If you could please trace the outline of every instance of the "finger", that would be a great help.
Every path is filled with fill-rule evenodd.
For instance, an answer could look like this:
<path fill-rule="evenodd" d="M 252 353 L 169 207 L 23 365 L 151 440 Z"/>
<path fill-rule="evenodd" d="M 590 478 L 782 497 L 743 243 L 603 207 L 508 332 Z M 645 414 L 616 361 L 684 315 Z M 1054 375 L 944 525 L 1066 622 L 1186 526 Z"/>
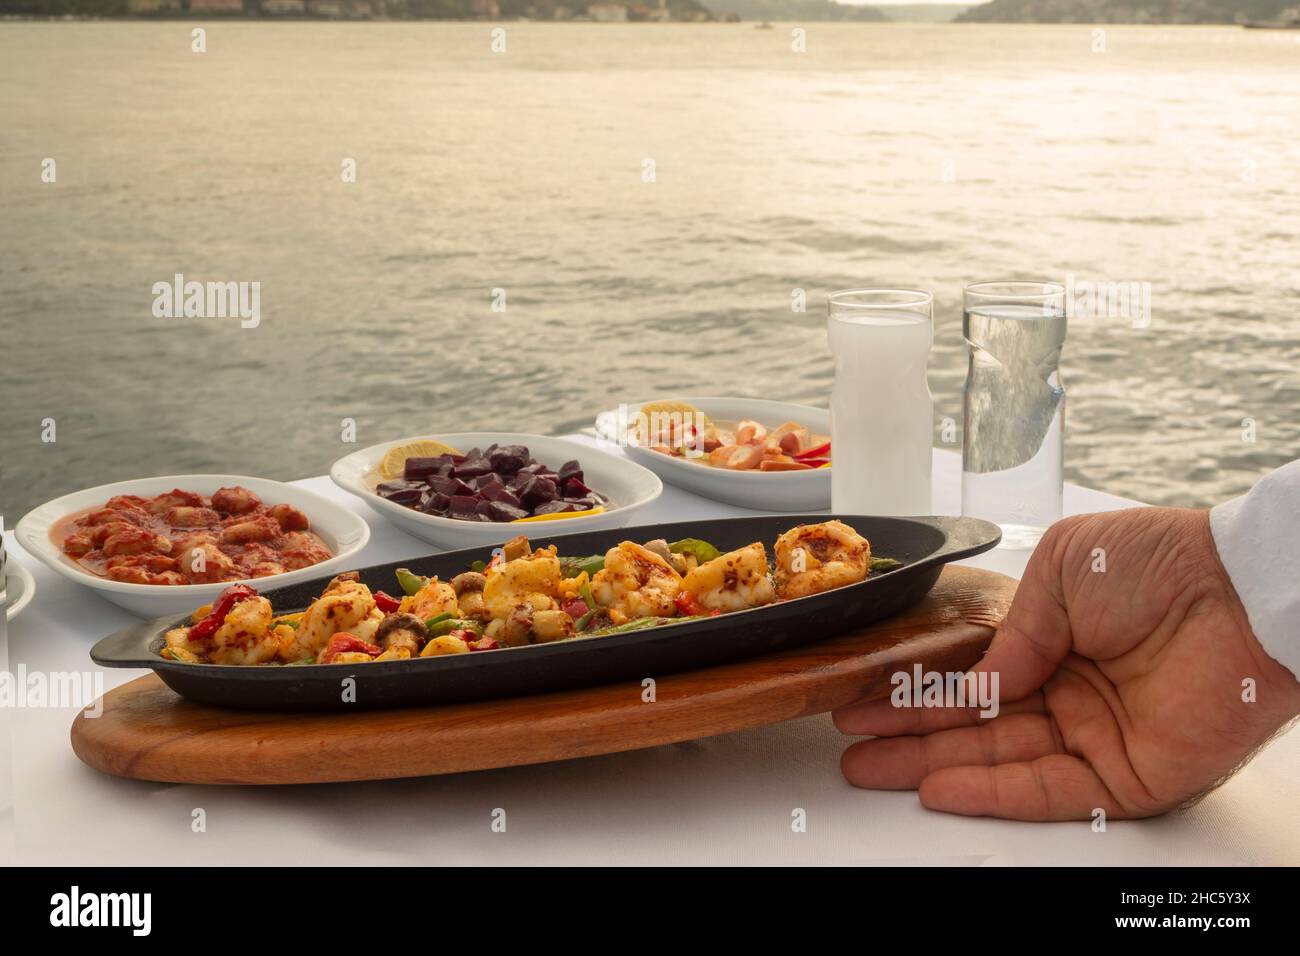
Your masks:
<path fill-rule="evenodd" d="M 944 768 L 1024 762 L 1063 751 L 1062 744 L 1051 719 L 1045 715 L 1025 713 L 998 717 L 979 726 L 959 728 L 922 736 L 884 738 L 859 742 L 847 748 L 840 762 L 845 779 L 855 786 L 867 789 L 916 789 L 926 777 Z"/>
<path fill-rule="evenodd" d="M 1035 549 L 1005 618 L 995 634 L 983 659 L 971 670 L 998 674 L 999 697 L 1012 701 L 1018 700 L 1041 687 L 1071 650 L 1072 638 L 1068 614 L 1062 598 L 1059 551 L 1062 534 L 1051 529 Z"/>
<path fill-rule="evenodd" d="M 981 708 L 936 707 L 900 707 L 887 699 L 854 702 L 832 711 L 832 718 L 837 729 L 846 734 L 884 737 L 923 734 L 955 728 L 989 723 L 989 719 L 980 716 Z M 1023 699 L 999 707 L 999 715 L 1022 713 L 1045 713 L 1045 707 L 1042 693 L 1034 693 Z"/>
<path fill-rule="evenodd" d="M 1120 806 L 1093 769 L 1082 759 L 1066 754 L 1055 754 L 1030 761 L 986 766 L 951 767 L 937 771 L 924 779 L 919 788 L 920 802 L 929 809 L 969 816 L 984 816 L 1036 822 L 1091 819 L 1099 807 L 1112 819 L 1144 815 L 1140 813 L 1128 813 Z"/>

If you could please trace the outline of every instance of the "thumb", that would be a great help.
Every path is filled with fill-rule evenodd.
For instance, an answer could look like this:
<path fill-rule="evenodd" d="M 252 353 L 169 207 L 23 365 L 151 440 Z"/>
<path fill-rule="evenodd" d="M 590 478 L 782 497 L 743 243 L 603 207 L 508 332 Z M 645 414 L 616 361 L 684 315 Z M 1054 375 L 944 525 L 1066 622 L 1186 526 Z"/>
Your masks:
<path fill-rule="evenodd" d="M 999 696 L 1006 701 L 1020 700 L 1039 689 L 1057 669 L 1072 648 L 1072 637 L 1060 579 L 1060 562 L 1054 558 L 1056 536 L 1049 530 L 1031 557 L 1014 598 L 984 657 L 972 670 L 997 674 Z"/>

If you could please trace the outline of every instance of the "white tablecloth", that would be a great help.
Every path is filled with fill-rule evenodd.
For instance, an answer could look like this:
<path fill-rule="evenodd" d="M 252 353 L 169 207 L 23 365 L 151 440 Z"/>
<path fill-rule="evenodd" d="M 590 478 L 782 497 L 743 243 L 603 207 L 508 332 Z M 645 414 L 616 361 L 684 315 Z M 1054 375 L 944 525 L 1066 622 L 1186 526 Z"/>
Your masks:
<path fill-rule="evenodd" d="M 1111 823 L 1099 834 L 1086 823 L 1028 824 L 954 817 L 923 810 L 913 792 L 862 792 L 844 782 L 837 767 L 846 743 L 825 715 L 694 742 L 552 764 L 402 781 L 286 787 L 234 788 L 143 783 L 106 776 L 81 764 L 68 744 L 73 709 L 8 709 L 0 713 L 9 730 L 0 743 L 12 749 L 9 813 L 0 825 L 0 853 L 24 864 L 566 864 L 935 863 L 958 864 L 1300 864 L 1300 833 L 1294 811 L 1300 787 L 1300 733 L 1280 739 L 1226 785 L 1190 811 L 1148 821 Z M 92 669 L 87 652 L 97 638 L 132 621 L 129 615 L 47 570 L 25 554 L 9 535 L 5 544 L 37 577 L 37 598 L 8 629 L 8 667 L 60 672 Z M 375 531 L 359 565 L 425 554 L 427 546 L 397 530 L 321 476 L 301 484 L 357 508 Z M 643 515 L 646 523 L 744 512 L 667 487 L 661 500 Z M 935 513 L 958 513 L 959 459 L 952 452 L 935 452 Z M 1067 513 L 1116 509 L 1136 503 L 1070 485 L 1064 498 Z M 969 562 L 1018 576 L 1026 553 L 998 551 Z M 140 676 L 141 671 L 105 670 L 106 689 Z M 807 832 L 792 832 L 794 810 L 806 811 Z M 493 813 L 505 810 L 506 832 L 492 831 Z M 207 830 L 196 833 L 191 821 L 202 808 Z"/>

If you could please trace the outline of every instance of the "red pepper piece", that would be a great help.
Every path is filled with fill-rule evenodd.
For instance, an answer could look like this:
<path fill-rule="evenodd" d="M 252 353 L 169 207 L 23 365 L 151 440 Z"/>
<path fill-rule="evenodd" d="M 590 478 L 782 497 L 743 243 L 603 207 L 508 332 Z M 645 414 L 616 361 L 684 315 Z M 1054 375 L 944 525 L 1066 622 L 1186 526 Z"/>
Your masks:
<path fill-rule="evenodd" d="M 476 651 L 496 650 L 500 646 L 494 638 L 484 637 L 474 641 L 470 641 L 469 645 L 471 652 Z"/>
<path fill-rule="evenodd" d="M 828 458 L 807 458 L 801 459 L 801 463 L 807 465 L 812 468 L 817 468 L 829 463 L 832 460 Z"/>
<path fill-rule="evenodd" d="M 674 598 L 674 603 L 679 613 L 683 616 L 716 616 L 720 614 L 719 610 L 710 609 L 701 603 L 694 594 L 681 590 Z"/>
<path fill-rule="evenodd" d="M 831 446 L 830 442 L 823 443 L 792 455 L 795 459 L 802 460 L 810 458 L 824 458 L 829 457 Z"/>
<path fill-rule="evenodd" d="M 258 592 L 248 585 L 235 584 L 222 591 L 214 603 L 211 611 L 205 618 L 191 627 L 187 638 L 192 641 L 204 639 L 214 634 L 221 626 L 235 604 L 258 596 Z"/>
<path fill-rule="evenodd" d="M 362 652 L 371 657 L 375 657 L 382 653 L 382 649 L 376 645 L 367 642 L 347 632 L 340 632 L 331 636 L 318 662 L 324 664 L 331 663 L 338 654 L 352 652 Z"/>
<path fill-rule="evenodd" d="M 590 609 L 582 598 L 575 598 L 562 604 L 562 609 L 572 618 L 576 620 L 587 614 Z"/>
<path fill-rule="evenodd" d="M 377 607 L 386 614 L 393 613 L 399 610 L 401 602 L 395 598 L 383 591 L 376 591 L 373 596 Z"/>

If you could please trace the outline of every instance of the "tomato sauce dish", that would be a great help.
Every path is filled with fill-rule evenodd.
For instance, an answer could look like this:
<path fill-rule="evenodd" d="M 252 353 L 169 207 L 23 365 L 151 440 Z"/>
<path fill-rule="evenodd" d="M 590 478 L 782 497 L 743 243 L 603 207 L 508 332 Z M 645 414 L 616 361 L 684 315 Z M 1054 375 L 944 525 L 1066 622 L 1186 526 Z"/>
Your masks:
<path fill-rule="evenodd" d="M 323 573 L 349 562 L 369 540 L 369 525 L 354 512 L 319 495 L 290 484 L 246 476 L 214 475 L 179 475 L 126 481 L 69 494 L 40 506 L 23 517 L 15 528 L 16 539 L 30 554 L 60 574 L 128 610 L 145 617 L 177 612 L 212 599 L 232 582 L 255 580 L 267 586 L 280 586 Z"/>

